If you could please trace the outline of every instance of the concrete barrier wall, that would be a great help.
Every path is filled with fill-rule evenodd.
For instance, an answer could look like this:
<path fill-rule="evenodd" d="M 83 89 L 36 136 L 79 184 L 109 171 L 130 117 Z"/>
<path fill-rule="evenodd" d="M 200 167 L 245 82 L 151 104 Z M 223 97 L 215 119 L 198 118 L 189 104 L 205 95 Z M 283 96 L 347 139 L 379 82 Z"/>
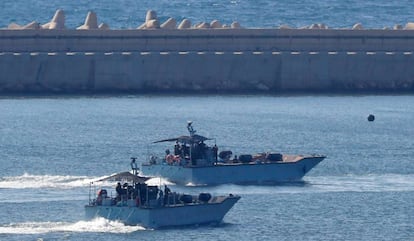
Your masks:
<path fill-rule="evenodd" d="M 339 91 L 366 90 L 412 90 L 414 82 L 413 52 L 225 52 L 134 52 L 112 53 L 0 53 L 0 70 L 2 74 L 0 80 L 0 88 L 3 92 L 12 91 L 48 91 L 52 92 L 105 91 L 209 91 L 261 91 L 270 92 L 293 91 L 326 91 L 335 90 Z"/>
<path fill-rule="evenodd" d="M 414 90 L 414 31 L 352 30 L 260 30 L 237 29 L 228 31 L 204 30 L 148 30 L 144 31 L 132 30 L 90 31 L 60 30 L 0 30 L 0 92 L 67 92 L 134 91 L 138 92 L 157 91 L 255 91 L 271 92 L 298 91 L 356 91 L 360 90 L 409 91 Z"/>
<path fill-rule="evenodd" d="M 402 51 L 414 51 L 414 31 L 408 30 L 344 30 L 278 29 L 199 29 L 177 30 L 111 30 L 107 31 L 101 30 L 0 30 L 0 52 L 66 52 L 70 51 L 79 52 L 86 51 L 97 52 L 146 51 L 278 51 Z"/>

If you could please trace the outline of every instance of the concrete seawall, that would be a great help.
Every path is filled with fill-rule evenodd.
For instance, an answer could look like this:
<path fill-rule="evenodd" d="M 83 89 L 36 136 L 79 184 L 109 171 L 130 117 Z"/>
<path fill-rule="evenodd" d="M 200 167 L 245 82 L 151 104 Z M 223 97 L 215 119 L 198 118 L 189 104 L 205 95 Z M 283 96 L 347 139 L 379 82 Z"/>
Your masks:
<path fill-rule="evenodd" d="M 414 31 L 406 30 L 336 30 L 296 29 L 207 29 L 165 30 L 150 30 L 0 30 L 0 92 L 75 92 L 128 91 L 137 92 L 160 91 L 260 91 L 268 93 L 290 91 L 412 91 L 414 84 Z"/>

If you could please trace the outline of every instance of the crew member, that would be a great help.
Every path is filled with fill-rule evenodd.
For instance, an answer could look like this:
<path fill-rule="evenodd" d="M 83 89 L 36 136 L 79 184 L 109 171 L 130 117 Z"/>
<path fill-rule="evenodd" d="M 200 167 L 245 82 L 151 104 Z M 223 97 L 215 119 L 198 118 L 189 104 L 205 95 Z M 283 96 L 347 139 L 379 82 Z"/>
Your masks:
<path fill-rule="evenodd" d="M 171 165 L 173 164 L 174 160 L 174 155 L 171 154 L 168 148 L 166 151 L 166 155 L 165 159 L 168 164 Z"/>
<path fill-rule="evenodd" d="M 178 141 L 177 141 L 174 147 L 174 155 L 181 155 L 181 149 L 179 144 Z"/>
<path fill-rule="evenodd" d="M 213 153 L 215 160 L 216 164 L 218 160 L 218 148 L 216 144 L 213 146 Z"/>
<path fill-rule="evenodd" d="M 122 187 L 120 182 L 118 182 L 116 187 L 117 197 L 117 199 L 116 197 L 117 201 L 120 201 L 126 194 L 126 190 Z"/>
<path fill-rule="evenodd" d="M 165 185 L 164 190 L 164 196 L 165 194 L 164 199 L 164 205 L 168 203 L 169 196 L 171 192 L 171 190 L 166 186 L 168 185 Z"/>
<path fill-rule="evenodd" d="M 131 160 L 131 169 L 133 170 L 133 174 L 136 175 L 137 175 L 139 169 L 136 162 L 136 157 L 132 157 Z"/>

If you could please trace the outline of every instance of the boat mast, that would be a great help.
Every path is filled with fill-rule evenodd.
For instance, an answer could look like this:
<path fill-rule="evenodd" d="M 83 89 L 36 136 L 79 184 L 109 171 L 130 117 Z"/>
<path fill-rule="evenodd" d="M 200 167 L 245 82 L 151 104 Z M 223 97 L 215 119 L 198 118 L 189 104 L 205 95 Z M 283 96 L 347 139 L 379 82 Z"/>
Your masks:
<path fill-rule="evenodd" d="M 196 130 L 193 129 L 192 125 L 192 121 L 188 121 L 187 124 L 187 128 L 189 132 L 191 137 L 195 135 L 194 134 L 196 133 Z"/>
<path fill-rule="evenodd" d="M 192 121 L 188 121 L 187 124 L 187 128 L 190 134 L 190 137 L 193 137 L 196 132 L 192 126 Z M 193 164 L 193 160 L 192 153 L 193 145 L 194 145 L 192 141 L 190 141 L 190 154 L 189 152 L 190 156 L 190 161 L 192 166 Z"/>

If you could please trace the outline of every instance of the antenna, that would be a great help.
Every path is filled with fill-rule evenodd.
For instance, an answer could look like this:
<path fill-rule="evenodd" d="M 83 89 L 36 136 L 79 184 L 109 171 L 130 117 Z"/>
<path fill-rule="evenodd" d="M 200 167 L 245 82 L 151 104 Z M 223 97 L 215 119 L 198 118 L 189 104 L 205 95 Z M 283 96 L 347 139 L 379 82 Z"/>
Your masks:
<path fill-rule="evenodd" d="M 196 132 L 197 131 L 193 129 L 192 125 L 192 121 L 188 121 L 187 124 L 187 128 L 190 134 L 190 136 L 193 136 Z"/>
<path fill-rule="evenodd" d="M 93 182 L 90 182 L 89 191 L 89 205 L 93 204 L 92 203 L 91 196 L 91 191 Z"/>

